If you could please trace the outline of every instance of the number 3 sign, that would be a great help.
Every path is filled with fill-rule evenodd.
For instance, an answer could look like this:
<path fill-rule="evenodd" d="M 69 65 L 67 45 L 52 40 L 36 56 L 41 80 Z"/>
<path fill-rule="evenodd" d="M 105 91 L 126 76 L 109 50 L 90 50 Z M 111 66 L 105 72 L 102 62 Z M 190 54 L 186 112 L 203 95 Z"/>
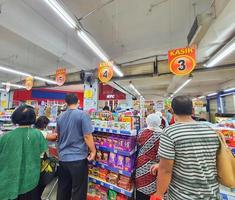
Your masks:
<path fill-rule="evenodd" d="M 186 75 L 191 73 L 194 69 L 196 65 L 196 49 L 194 48 L 187 47 L 185 48 L 175 49 L 168 51 L 168 64 L 171 72 L 176 75 Z"/>
<path fill-rule="evenodd" d="M 113 72 L 112 63 L 106 62 L 108 63 L 102 63 L 99 65 L 98 72 L 98 77 L 101 82 L 105 83 L 109 81 L 110 81 L 113 76 Z"/>

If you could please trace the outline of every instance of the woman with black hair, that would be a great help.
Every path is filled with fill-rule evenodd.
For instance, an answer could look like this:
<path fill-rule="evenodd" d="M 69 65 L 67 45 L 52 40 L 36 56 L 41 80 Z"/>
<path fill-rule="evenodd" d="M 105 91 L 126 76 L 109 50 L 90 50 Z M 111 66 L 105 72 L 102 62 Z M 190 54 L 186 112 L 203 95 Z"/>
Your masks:
<path fill-rule="evenodd" d="M 39 129 L 43 135 L 46 140 L 51 141 L 56 141 L 57 137 L 57 133 L 49 133 L 46 131 L 45 130 L 47 127 L 50 121 L 46 116 L 41 116 L 36 120 L 35 127 L 35 128 Z"/>
<path fill-rule="evenodd" d="M 37 187 L 40 175 L 40 155 L 47 150 L 48 147 L 45 139 L 39 130 L 31 127 L 36 121 L 36 115 L 33 108 L 27 105 L 22 105 L 15 110 L 11 118 L 13 123 L 19 126 L 19 127 L 1 137 L 0 138 L 0 195 L 0 200 L 13 200 L 11 199 L 20 200 L 36 200 L 41 199 L 36 188 Z"/>

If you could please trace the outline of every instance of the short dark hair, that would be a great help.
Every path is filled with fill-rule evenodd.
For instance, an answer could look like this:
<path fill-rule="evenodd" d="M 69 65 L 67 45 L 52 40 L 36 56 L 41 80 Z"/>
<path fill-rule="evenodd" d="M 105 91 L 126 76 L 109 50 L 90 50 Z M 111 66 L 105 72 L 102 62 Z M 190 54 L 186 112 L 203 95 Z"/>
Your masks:
<path fill-rule="evenodd" d="M 41 116 L 36 120 L 35 127 L 36 128 L 42 130 L 46 128 L 50 121 L 46 116 Z"/>
<path fill-rule="evenodd" d="M 179 96 L 175 97 L 172 101 L 172 108 L 175 114 L 178 115 L 192 115 L 193 108 L 193 104 L 191 99 L 187 96 Z"/>
<path fill-rule="evenodd" d="M 69 105 L 77 104 L 78 102 L 78 98 L 76 94 L 67 94 L 65 98 L 65 102 Z"/>
<path fill-rule="evenodd" d="M 22 105 L 17 108 L 16 109 L 13 113 L 11 117 L 12 122 L 13 124 L 17 124 L 21 126 L 27 125 L 31 125 L 35 123 L 36 121 L 36 115 L 33 107 L 32 107 L 28 105 L 24 104 Z"/>

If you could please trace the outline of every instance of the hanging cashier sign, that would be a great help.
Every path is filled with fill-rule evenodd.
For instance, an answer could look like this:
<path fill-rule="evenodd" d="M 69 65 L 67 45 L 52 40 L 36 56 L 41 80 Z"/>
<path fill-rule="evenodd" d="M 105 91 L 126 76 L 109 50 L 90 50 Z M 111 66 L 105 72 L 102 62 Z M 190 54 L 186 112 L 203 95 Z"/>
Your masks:
<path fill-rule="evenodd" d="M 98 70 L 98 76 L 99 80 L 103 83 L 106 83 L 112 79 L 113 75 L 113 63 L 111 62 L 103 62 L 105 63 L 100 63 Z"/>
<path fill-rule="evenodd" d="M 186 48 L 173 49 L 168 51 L 168 64 L 171 72 L 176 75 L 186 75 L 191 73 L 194 69 L 196 65 L 196 48 L 194 47 L 184 47 Z"/>

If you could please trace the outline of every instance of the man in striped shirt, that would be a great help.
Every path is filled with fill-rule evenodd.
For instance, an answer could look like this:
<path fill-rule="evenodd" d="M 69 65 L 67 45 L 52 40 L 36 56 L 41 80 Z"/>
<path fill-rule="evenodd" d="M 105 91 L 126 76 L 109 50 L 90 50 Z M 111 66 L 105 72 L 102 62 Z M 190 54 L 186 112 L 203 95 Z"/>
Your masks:
<path fill-rule="evenodd" d="M 216 158 L 216 154 L 219 147 L 219 141 L 215 132 L 207 125 L 201 124 L 196 122 L 191 118 L 192 110 L 192 100 L 186 96 L 178 96 L 173 99 L 172 106 L 176 123 L 165 130 L 160 139 L 160 147 L 159 151 L 160 157 L 160 162 L 158 172 L 157 193 L 151 198 L 154 199 L 159 200 L 163 198 L 165 192 L 168 190 L 168 200 L 220 200 L 219 191 L 219 185 L 217 181 Z"/>

